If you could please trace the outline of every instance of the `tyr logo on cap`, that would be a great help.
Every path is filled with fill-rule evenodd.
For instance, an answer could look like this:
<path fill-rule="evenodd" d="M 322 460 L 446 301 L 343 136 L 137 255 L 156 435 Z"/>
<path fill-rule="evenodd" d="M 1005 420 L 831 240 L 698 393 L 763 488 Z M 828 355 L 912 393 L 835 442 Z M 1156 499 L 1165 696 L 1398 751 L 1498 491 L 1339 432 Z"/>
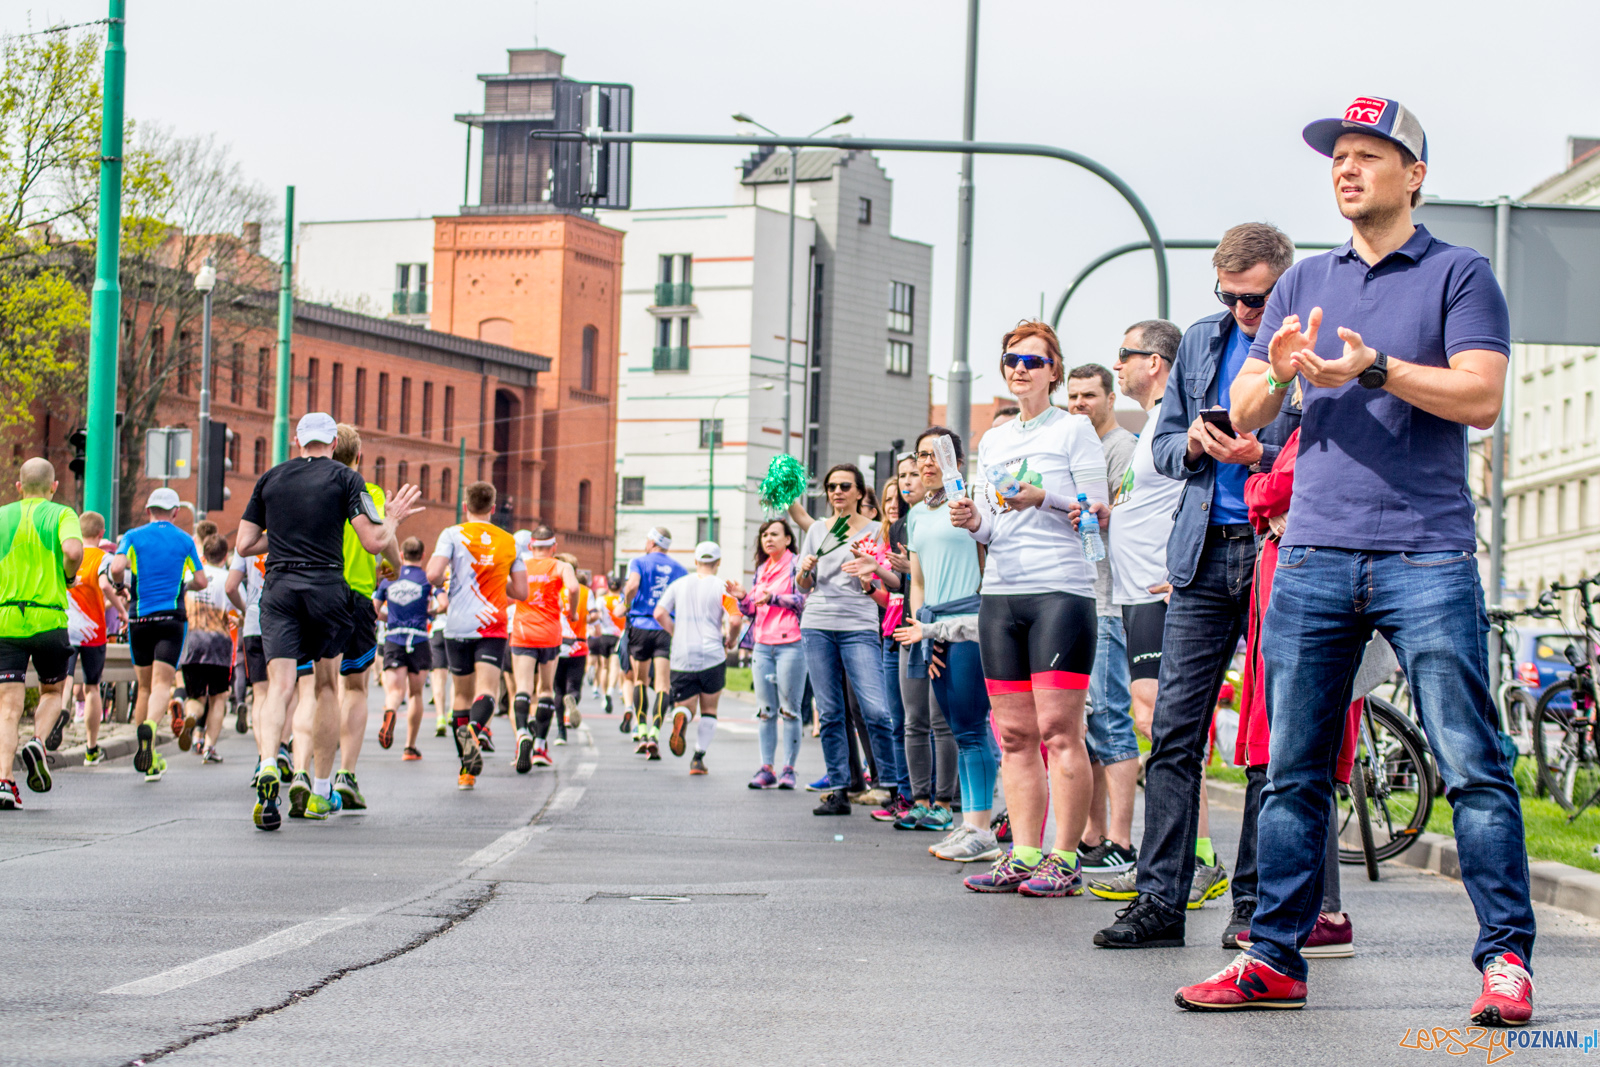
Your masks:
<path fill-rule="evenodd" d="M 1387 100 L 1362 97 L 1352 102 L 1344 114 L 1344 121 L 1353 122 L 1369 125 L 1378 125 L 1389 104 Z"/>

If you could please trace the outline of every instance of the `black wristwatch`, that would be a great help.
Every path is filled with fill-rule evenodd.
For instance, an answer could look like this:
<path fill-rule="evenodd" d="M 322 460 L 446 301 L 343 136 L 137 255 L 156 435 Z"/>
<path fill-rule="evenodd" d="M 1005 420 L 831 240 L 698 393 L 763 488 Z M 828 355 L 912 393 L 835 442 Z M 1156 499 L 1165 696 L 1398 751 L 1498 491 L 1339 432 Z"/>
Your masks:
<path fill-rule="evenodd" d="M 1381 389 L 1387 382 L 1387 355 L 1381 351 L 1377 351 L 1374 362 L 1358 376 L 1358 383 L 1366 389 Z"/>

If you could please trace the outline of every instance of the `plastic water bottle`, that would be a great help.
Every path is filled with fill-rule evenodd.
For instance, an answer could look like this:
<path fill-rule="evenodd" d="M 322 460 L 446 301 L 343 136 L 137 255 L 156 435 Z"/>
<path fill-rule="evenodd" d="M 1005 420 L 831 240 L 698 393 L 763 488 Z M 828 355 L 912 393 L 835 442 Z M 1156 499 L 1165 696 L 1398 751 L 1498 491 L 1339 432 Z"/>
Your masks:
<path fill-rule="evenodd" d="M 1086 558 L 1091 562 L 1097 562 L 1104 559 L 1106 554 L 1097 517 L 1090 508 L 1086 494 L 1079 493 L 1077 498 L 1081 508 L 1079 524 L 1080 534 Z"/>
<path fill-rule="evenodd" d="M 1014 498 L 1021 490 L 1022 484 L 1014 475 L 1003 466 L 996 465 L 988 468 L 986 472 L 987 480 L 996 493 L 1002 498 L 1008 500 Z"/>
<path fill-rule="evenodd" d="M 942 484 L 948 500 L 953 500 L 964 498 L 966 494 L 965 486 L 953 443 L 949 436 L 941 434 L 934 439 L 934 452 L 941 471 Z"/>

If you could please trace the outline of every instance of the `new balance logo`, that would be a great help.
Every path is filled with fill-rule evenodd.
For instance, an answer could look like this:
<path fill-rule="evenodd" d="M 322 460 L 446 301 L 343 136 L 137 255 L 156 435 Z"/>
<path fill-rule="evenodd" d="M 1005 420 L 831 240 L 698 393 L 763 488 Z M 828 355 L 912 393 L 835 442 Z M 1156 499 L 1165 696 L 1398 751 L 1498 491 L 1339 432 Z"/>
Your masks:
<path fill-rule="evenodd" d="M 1253 972 L 1249 972 L 1236 977 L 1235 982 L 1236 988 L 1248 999 L 1266 995 L 1268 991 L 1267 985 L 1259 975 Z"/>

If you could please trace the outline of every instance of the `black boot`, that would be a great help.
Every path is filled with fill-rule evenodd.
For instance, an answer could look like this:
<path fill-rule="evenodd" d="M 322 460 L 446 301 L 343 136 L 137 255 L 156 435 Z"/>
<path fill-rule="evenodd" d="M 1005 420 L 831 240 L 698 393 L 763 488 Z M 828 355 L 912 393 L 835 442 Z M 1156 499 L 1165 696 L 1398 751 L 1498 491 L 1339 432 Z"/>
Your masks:
<path fill-rule="evenodd" d="M 846 792 L 842 790 L 834 790 L 824 795 L 821 803 L 812 811 L 815 816 L 847 815 L 851 815 L 851 806 Z"/>
<path fill-rule="evenodd" d="M 1184 946 L 1185 918 L 1183 911 L 1170 908 L 1150 893 L 1142 893 L 1126 907 L 1117 912 L 1117 921 L 1094 935 L 1093 941 L 1096 946 L 1104 948 L 1148 948 Z"/>

